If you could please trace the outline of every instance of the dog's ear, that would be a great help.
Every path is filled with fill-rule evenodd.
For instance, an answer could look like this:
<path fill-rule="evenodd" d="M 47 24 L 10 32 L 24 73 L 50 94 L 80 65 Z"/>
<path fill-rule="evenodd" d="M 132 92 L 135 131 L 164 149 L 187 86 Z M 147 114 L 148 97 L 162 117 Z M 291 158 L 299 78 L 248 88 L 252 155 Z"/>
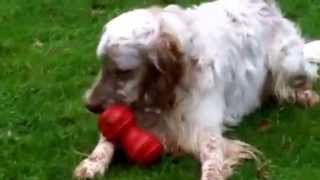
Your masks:
<path fill-rule="evenodd" d="M 146 65 L 140 84 L 141 89 L 140 93 L 140 97 L 149 100 L 149 104 L 163 108 L 169 108 L 174 104 L 175 100 L 175 90 L 177 86 L 181 80 L 184 72 L 184 57 L 181 45 L 177 39 L 173 35 L 166 33 L 161 33 L 159 38 L 151 47 L 145 54 L 146 62 L 145 60 Z"/>
<path fill-rule="evenodd" d="M 148 59 L 159 71 L 164 73 L 166 72 L 170 72 L 171 69 L 181 65 L 181 59 L 183 55 L 183 54 L 180 43 L 179 42 L 174 36 L 167 33 L 164 33 L 160 34 L 159 38 L 151 47 L 151 49 L 148 54 Z"/>

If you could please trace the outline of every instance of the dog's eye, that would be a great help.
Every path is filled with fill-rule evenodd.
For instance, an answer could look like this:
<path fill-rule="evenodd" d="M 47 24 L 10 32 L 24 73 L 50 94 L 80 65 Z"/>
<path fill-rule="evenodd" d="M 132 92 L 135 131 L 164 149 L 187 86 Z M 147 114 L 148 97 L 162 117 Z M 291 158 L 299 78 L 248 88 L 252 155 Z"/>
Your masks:
<path fill-rule="evenodd" d="M 134 74 L 134 71 L 132 70 L 124 70 L 116 69 L 115 71 L 115 75 L 120 79 L 132 79 Z"/>
<path fill-rule="evenodd" d="M 125 70 L 117 69 L 116 68 L 115 73 L 120 75 L 121 74 L 128 74 L 132 72 L 132 70 Z"/>

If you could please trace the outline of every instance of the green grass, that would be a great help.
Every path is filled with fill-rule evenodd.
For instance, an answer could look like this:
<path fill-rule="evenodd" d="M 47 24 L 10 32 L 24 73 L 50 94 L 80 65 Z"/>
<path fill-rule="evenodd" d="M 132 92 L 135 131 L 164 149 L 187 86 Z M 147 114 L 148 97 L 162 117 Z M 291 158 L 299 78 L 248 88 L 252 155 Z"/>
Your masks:
<path fill-rule="evenodd" d="M 80 0 L 1 0 L 0 5 L 0 180 L 18 180 L 71 179 L 73 169 L 83 157 L 79 152 L 89 153 L 95 145 L 97 138 L 96 117 L 85 110 L 82 104 L 82 95 L 94 78 L 98 70 L 99 64 L 95 57 L 95 49 L 103 24 L 112 17 L 126 10 L 153 4 L 163 4 L 174 2 L 185 5 L 201 0 L 138 0 L 94 0 L 90 1 Z M 230 134 L 234 137 L 241 139 L 259 148 L 271 162 L 271 179 L 282 180 L 311 180 L 320 179 L 320 114 L 319 107 L 309 110 L 305 110 L 292 106 L 279 107 L 275 106 L 267 106 L 248 118 L 240 127 Z M 128 179 L 146 180 L 150 179 L 159 180 L 175 179 L 190 180 L 198 179 L 200 172 L 198 163 L 189 157 L 174 160 L 167 156 L 161 163 L 148 169 L 143 169 L 119 162 L 112 165 L 111 169 L 103 179 L 123 180 Z M 280 4 L 286 15 L 300 25 L 305 36 L 311 38 L 320 38 L 320 0 L 281 0 Z M 235 175 L 232 179 L 240 180 L 257 179 L 252 163 L 246 163 Z M 269 128 L 261 131 L 261 122 L 269 122 Z"/>

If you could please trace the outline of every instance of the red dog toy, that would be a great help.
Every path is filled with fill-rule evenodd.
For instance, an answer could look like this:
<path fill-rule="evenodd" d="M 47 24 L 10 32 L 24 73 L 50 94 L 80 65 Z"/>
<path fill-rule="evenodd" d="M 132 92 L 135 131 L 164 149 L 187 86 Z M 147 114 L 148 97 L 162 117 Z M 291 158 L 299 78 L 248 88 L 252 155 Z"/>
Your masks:
<path fill-rule="evenodd" d="M 105 138 L 114 143 L 120 143 L 124 149 L 127 154 L 129 159 L 139 165 L 149 165 L 153 163 L 160 158 L 163 152 L 163 147 L 159 140 L 153 135 L 137 127 L 134 114 L 132 110 L 128 107 L 124 105 L 111 105 L 101 114 L 98 123 L 99 128 Z"/>

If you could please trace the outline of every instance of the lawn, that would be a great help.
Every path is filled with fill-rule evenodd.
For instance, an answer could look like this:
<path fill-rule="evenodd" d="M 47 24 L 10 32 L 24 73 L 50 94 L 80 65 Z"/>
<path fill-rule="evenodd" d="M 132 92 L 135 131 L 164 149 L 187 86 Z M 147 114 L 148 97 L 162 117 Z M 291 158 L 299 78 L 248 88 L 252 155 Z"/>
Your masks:
<path fill-rule="evenodd" d="M 95 49 L 103 24 L 112 17 L 124 11 L 138 7 L 143 7 L 153 4 L 166 4 L 172 2 L 184 5 L 201 2 L 197 0 L 90 0 L 1 0 L 0 5 L 0 180 L 58 180 L 71 179 L 73 169 L 84 156 L 91 151 L 97 140 L 96 116 L 87 112 L 83 106 L 82 97 L 97 73 L 99 64 L 95 56 Z M 241 139 L 259 148 L 270 162 L 270 179 L 279 180 L 313 180 L 320 179 L 320 111 L 319 106 L 313 109 L 303 109 L 290 105 L 282 106 L 270 105 L 264 107 L 256 113 L 249 117 L 236 129 L 228 134 L 233 137 Z M 131 166 L 123 162 L 116 162 L 102 179 L 123 180 L 127 179 L 132 180 L 193 180 L 198 178 L 200 174 L 198 163 L 189 157 L 180 158 L 175 160 L 169 157 L 164 157 L 162 162 L 148 169 L 144 169 Z M 309 38 L 320 38 L 320 0 L 281 0 L 280 4 L 286 16 L 298 23 L 304 35 Z M 233 180 L 244 180 L 257 179 L 253 164 L 248 162 L 233 176 Z"/>

